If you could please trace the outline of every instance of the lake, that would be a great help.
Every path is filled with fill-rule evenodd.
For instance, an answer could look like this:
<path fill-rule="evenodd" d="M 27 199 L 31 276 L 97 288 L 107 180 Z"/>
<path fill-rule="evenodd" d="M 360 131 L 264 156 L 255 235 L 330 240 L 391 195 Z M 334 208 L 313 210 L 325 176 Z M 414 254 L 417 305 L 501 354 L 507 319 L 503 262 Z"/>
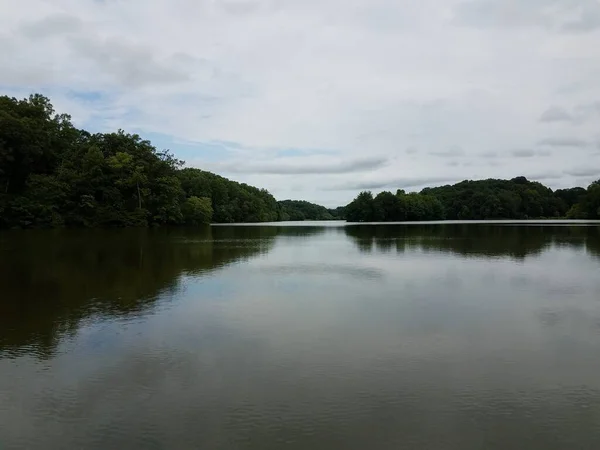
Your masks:
<path fill-rule="evenodd" d="M 600 449 L 600 225 L 580 223 L 528 223 L 346 224 L 318 223 L 218 226 L 195 229 L 14 231 L 0 233 L 0 449 L 56 449 L 351 449 Z"/>

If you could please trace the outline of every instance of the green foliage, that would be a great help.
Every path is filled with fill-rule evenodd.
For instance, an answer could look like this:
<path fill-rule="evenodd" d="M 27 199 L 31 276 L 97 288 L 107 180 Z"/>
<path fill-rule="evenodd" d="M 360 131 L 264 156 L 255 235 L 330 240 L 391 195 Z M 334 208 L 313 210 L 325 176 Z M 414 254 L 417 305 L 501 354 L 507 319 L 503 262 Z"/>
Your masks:
<path fill-rule="evenodd" d="M 566 218 L 579 219 L 600 219 L 600 181 L 593 183 L 588 189 L 576 188 L 553 191 L 539 182 L 532 182 L 523 177 L 518 177 L 511 180 L 501 180 L 493 179 L 474 181 L 465 181 L 452 185 L 424 189 L 419 193 L 406 193 L 399 189 L 395 195 L 386 191 L 380 193 L 375 197 L 369 192 L 362 192 L 345 208 L 347 221 L 387 221 L 460 220 L 512 219 Z"/>
<path fill-rule="evenodd" d="M 375 218 L 374 207 L 374 199 L 372 193 L 369 191 L 363 191 L 349 204 L 345 208 L 347 220 L 353 222 L 364 222 L 371 221 Z"/>
<path fill-rule="evenodd" d="M 600 180 L 599 180 L 592 183 L 585 192 L 585 195 L 581 196 L 579 203 L 576 204 L 569 210 L 568 217 L 575 219 L 591 219 L 595 220 L 600 219 Z"/>
<path fill-rule="evenodd" d="M 193 168 L 186 168 L 178 171 L 177 175 L 187 197 L 203 197 L 212 199 L 213 221 L 219 223 L 262 222 L 279 220 L 279 210 L 276 199 L 266 190 L 253 187 L 243 183 L 232 181 L 212 173 Z"/>
<path fill-rule="evenodd" d="M 193 225 L 204 224 L 209 224 L 213 215 L 213 210 L 211 200 L 210 198 L 203 197 L 201 198 L 193 196 L 186 200 L 182 207 L 183 218 L 185 223 Z"/>
<path fill-rule="evenodd" d="M 402 221 L 415 221 L 440 220 L 444 218 L 444 212 L 443 207 L 439 200 L 435 197 L 430 195 L 414 193 L 407 194 L 402 190 L 398 190 L 395 195 L 387 191 L 382 192 L 374 198 L 370 192 L 361 192 L 357 198 L 346 207 L 346 220 L 354 222 Z"/>
<path fill-rule="evenodd" d="M 302 221 L 305 220 L 333 220 L 339 218 L 337 211 L 328 209 L 322 206 L 305 201 L 290 200 L 278 201 L 278 205 L 280 209 L 280 220 Z"/>
<path fill-rule="evenodd" d="M 523 177 L 518 177 L 511 180 L 505 180 L 491 179 L 475 181 L 465 181 L 452 185 L 424 189 L 421 193 L 431 195 L 437 198 L 443 206 L 445 218 L 451 220 L 465 220 L 472 219 L 476 220 L 493 219 L 525 219 L 559 217 L 564 217 L 570 207 L 572 194 L 563 192 L 560 197 L 538 182 L 532 182 Z"/>
<path fill-rule="evenodd" d="M 579 203 L 586 194 L 586 189 L 579 187 L 573 188 L 556 190 L 553 195 L 558 198 L 561 203 L 560 206 L 561 212 L 568 211 L 576 204 Z"/>
<path fill-rule="evenodd" d="M 332 208 L 328 209 L 328 211 L 335 220 L 342 220 L 346 218 L 346 210 L 345 206 L 340 206 L 342 207 Z"/>

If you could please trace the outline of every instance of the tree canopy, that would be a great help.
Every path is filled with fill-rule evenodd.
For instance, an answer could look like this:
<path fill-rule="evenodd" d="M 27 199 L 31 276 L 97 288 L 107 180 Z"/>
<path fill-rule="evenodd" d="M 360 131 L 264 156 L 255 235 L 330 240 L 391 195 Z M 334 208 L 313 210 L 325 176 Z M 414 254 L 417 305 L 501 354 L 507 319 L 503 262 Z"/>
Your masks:
<path fill-rule="evenodd" d="M 386 191 L 380 193 L 374 197 L 370 191 L 361 192 L 354 201 L 345 207 L 346 220 L 353 222 L 409 221 L 416 221 L 439 220 L 444 219 L 444 213 L 442 205 L 436 197 L 430 195 L 415 193 L 406 194 L 403 190 L 398 190 L 396 194 Z"/>
<path fill-rule="evenodd" d="M 223 177 L 195 168 L 185 168 L 177 171 L 177 176 L 186 195 L 195 197 L 211 199 L 213 214 L 212 220 L 217 223 L 258 222 L 275 221 L 279 220 L 279 212 L 277 202 L 273 196 L 266 190 L 229 180 Z"/>
<path fill-rule="evenodd" d="M 347 221 L 384 221 L 453 220 L 522 219 L 557 218 L 592 219 L 600 219 L 600 182 L 593 183 L 587 190 L 579 187 L 554 191 L 538 182 L 528 180 L 524 177 L 518 177 L 510 180 L 491 179 L 474 181 L 467 180 L 456 184 L 424 189 L 418 193 L 406 193 L 399 189 L 395 195 L 385 190 L 374 197 L 370 191 L 361 192 L 345 209 Z"/>
<path fill-rule="evenodd" d="M 327 209 L 323 206 L 308 202 L 309 201 L 290 200 L 278 201 L 281 212 L 281 220 L 301 221 L 306 220 L 333 220 L 341 218 L 338 210 Z"/>

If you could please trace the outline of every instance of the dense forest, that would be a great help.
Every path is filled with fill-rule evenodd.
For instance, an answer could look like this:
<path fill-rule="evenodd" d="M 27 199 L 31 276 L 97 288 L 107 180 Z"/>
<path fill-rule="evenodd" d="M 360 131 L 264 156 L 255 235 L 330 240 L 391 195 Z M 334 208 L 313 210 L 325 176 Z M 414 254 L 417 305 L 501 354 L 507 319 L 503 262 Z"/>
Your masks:
<path fill-rule="evenodd" d="M 278 201 L 266 190 L 239 183 L 200 169 L 187 168 L 168 151 L 160 151 L 136 134 L 128 134 L 121 130 L 113 133 L 91 133 L 74 127 L 68 115 L 55 113 L 50 100 L 38 93 L 22 100 L 0 96 L 0 228 L 61 227 L 114 227 L 217 223 L 345 219 L 349 221 L 400 221 L 458 219 L 525 219 L 562 217 L 588 219 L 600 219 L 600 181 L 586 188 L 578 188 L 553 191 L 539 183 L 520 177 L 509 180 L 464 181 L 455 185 L 423 189 L 420 193 L 384 192 L 374 196 L 369 192 L 362 192 L 346 207 L 330 209 L 304 201 L 290 200 Z"/>
<path fill-rule="evenodd" d="M 509 180 L 490 179 L 475 181 L 463 181 L 457 184 L 425 189 L 418 193 L 406 193 L 399 189 L 396 194 L 386 191 L 373 196 L 371 192 L 361 192 L 345 209 L 347 220 L 352 222 L 452 220 L 524 219 L 559 218 L 584 219 L 600 219 L 600 180 L 593 183 L 586 189 L 574 188 L 554 191 L 538 182 L 528 180 L 524 177 L 519 177 Z"/>
<path fill-rule="evenodd" d="M 341 213 L 340 208 L 336 209 L 328 209 L 322 206 L 305 201 L 291 200 L 286 200 L 278 202 L 281 209 L 281 219 L 284 220 L 298 221 L 309 220 L 333 220 L 341 218 L 340 213 Z"/>

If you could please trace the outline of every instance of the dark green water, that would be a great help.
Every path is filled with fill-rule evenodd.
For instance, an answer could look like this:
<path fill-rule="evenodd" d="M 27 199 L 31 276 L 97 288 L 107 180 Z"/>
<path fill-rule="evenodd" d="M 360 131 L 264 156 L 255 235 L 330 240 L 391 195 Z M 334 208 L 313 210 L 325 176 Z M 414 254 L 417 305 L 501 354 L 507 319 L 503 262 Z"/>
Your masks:
<path fill-rule="evenodd" d="M 0 449 L 7 449 L 360 449 L 600 449 L 600 226 L 515 224 L 377 225 L 348 226 L 315 224 L 308 226 L 232 226 L 195 230 L 55 231 L 0 233 Z"/>

